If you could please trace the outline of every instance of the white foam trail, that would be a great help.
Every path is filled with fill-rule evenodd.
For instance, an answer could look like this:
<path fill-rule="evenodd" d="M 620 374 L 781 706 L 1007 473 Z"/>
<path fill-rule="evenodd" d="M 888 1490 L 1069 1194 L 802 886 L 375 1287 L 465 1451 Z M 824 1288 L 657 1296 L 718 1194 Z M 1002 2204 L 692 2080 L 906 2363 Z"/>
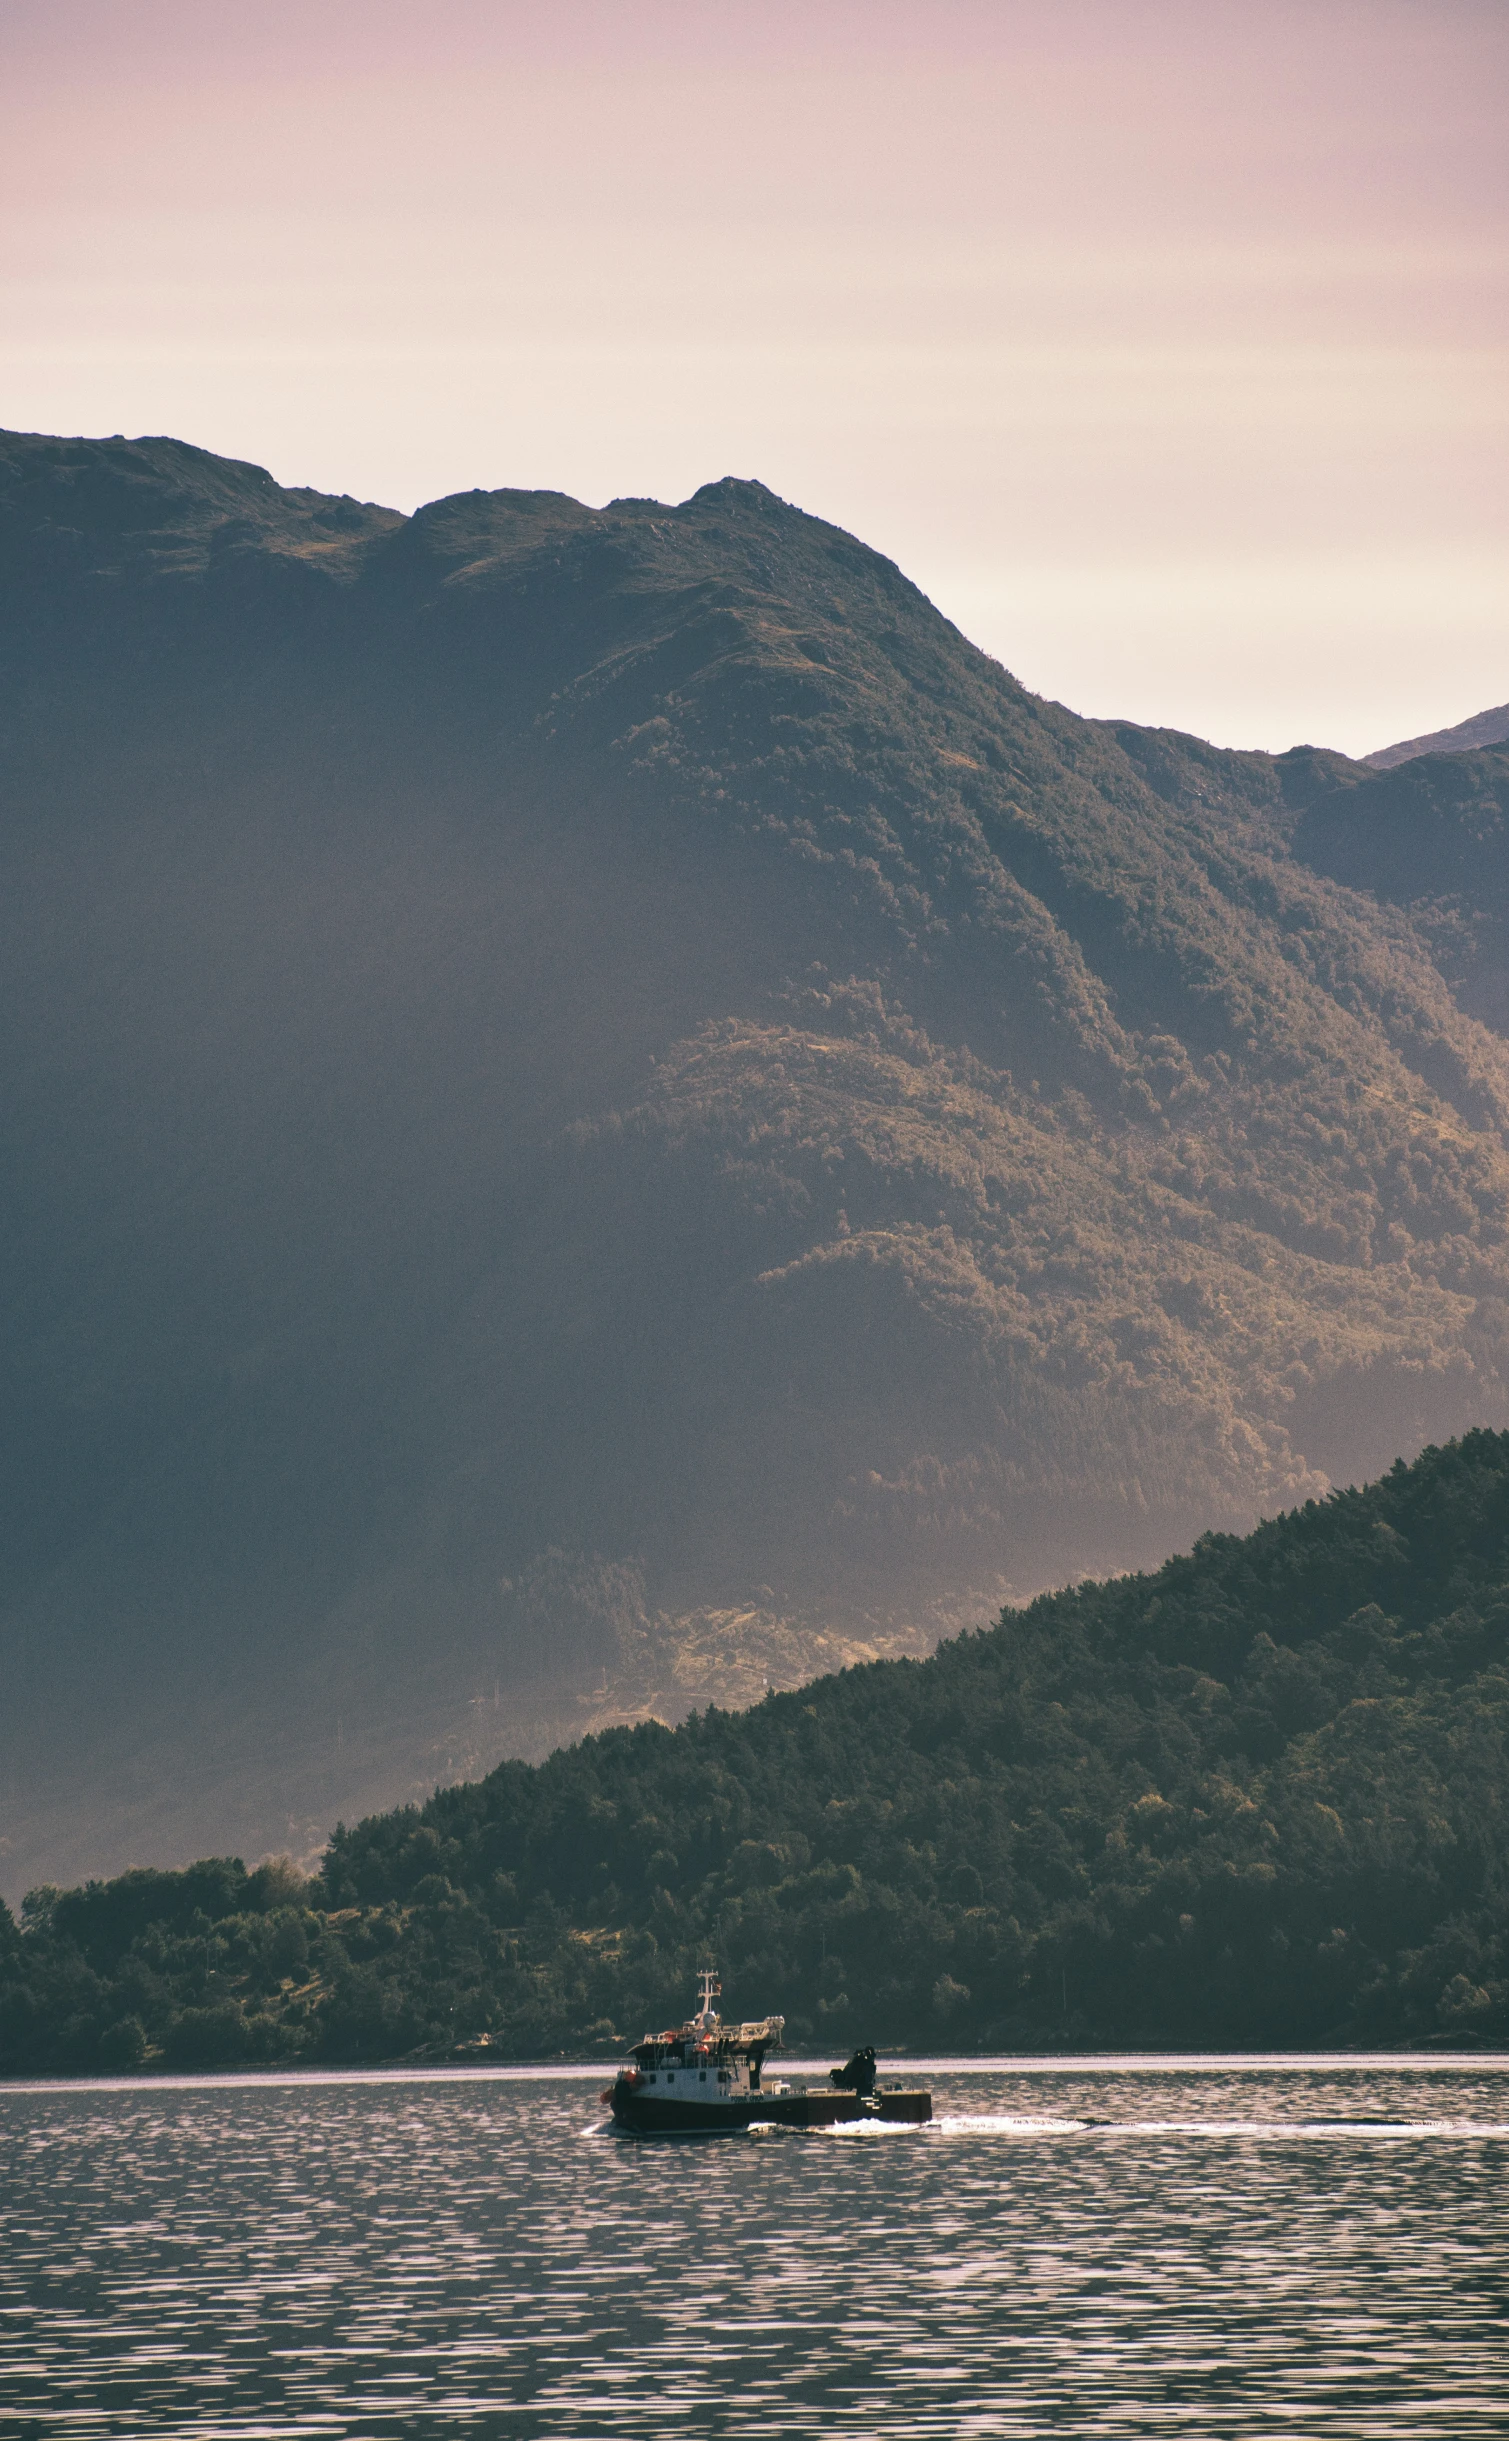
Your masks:
<path fill-rule="evenodd" d="M 1079 2133 L 1092 2123 L 1080 2118 L 1004 2113 L 948 2113 L 936 2115 L 932 2125 L 948 2133 L 980 2133 L 1018 2136 L 1040 2134 Z"/>
<path fill-rule="evenodd" d="M 1118 2139 L 1171 2136 L 1191 2136 L 1262 2141 L 1354 2141 L 1432 2139 L 1472 2140 L 1509 2138 L 1509 2124 L 1460 2119 L 1400 2120 L 1329 2119 L 1288 2121 L 1281 2119 L 1064 2119 L 981 2112 L 941 2114 L 931 2124 L 949 2135 L 988 2135 L 1081 2134 Z"/>

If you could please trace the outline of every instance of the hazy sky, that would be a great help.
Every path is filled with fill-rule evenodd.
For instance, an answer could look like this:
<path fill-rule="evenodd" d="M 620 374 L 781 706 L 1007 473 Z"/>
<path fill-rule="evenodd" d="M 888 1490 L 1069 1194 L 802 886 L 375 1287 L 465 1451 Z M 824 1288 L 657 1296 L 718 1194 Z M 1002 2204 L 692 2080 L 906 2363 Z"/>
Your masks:
<path fill-rule="evenodd" d="M 408 507 L 451 489 L 512 484 L 679 499 L 718 474 L 750 474 L 893 554 L 951 616 L 1031 685 L 1088 712 L 1170 722 L 1236 745 L 1318 740 L 1362 751 L 1509 698 L 1509 488 L 1505 482 L 1509 5 L 1503 0 L 941 0 L 905 7 L 482 0 L 0 0 L 0 423 L 36 430 L 178 434 L 300 481 Z"/>

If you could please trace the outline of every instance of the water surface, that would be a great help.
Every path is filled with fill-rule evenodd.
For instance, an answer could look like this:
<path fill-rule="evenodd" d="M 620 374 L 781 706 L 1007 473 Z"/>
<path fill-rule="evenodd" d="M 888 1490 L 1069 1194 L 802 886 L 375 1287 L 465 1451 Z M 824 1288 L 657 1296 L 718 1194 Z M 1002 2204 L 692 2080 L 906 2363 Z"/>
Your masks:
<path fill-rule="evenodd" d="M 1053 2436 L 1409 2441 L 1509 2434 L 1509 2059 L 932 2062 L 932 2128 L 767 2131 L 705 2144 L 640 2144 L 606 2132 L 597 2094 L 603 2071 L 299 2077 L 0 2088 L 0 2437 L 151 2435 L 170 2441 L 283 2441 L 298 2434 L 371 2438 L 729 2435 Z"/>

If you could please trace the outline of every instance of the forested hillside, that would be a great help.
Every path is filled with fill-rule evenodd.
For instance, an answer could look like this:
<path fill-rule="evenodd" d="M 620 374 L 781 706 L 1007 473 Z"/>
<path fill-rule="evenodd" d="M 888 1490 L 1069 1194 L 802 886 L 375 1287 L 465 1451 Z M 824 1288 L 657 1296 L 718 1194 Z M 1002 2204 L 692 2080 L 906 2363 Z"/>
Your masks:
<path fill-rule="evenodd" d="M 1243 1539 L 1213 1535 L 1157 1572 L 1048 1595 L 931 1657 L 859 1667 L 738 1713 L 606 1731 L 538 1766 L 507 1762 L 486 1779 L 336 1834 L 318 1877 L 224 1860 L 28 1898 L 21 1930 L 0 1916 L 0 2063 L 9 2074 L 290 2059 L 345 2061 L 485 2045 L 503 2058 L 599 2052 L 685 2011 L 696 1965 L 717 1957 L 731 2014 L 785 2010 L 794 2042 L 832 2050 L 857 2040 L 961 2049 L 1052 2043 L 1243 2044 L 1509 2038 L 1509 1434 L 1474 1433 L 1368 1486 L 1300 1507 Z"/>
<path fill-rule="evenodd" d="M 0 435 L 0 1211 L 5 1431 L 0 1436 L 0 1870 L 8 1891 L 225 1846 L 317 1856 L 332 1825 L 605 1724 L 743 1703 L 865 1655 L 917 1652 L 1047 1585 L 1156 1563 L 1208 1527 L 1234 1530 L 1471 1426 L 1509 1422 L 1509 1067 L 1501 755 L 1435 757 L 1380 774 L 1319 749 L 1239 755 L 1045 703 L 967 642 L 889 561 L 747 480 L 711 484 L 679 506 L 510 492 L 460 494 L 409 516 L 301 490 L 173 441 L 67 441 Z"/>

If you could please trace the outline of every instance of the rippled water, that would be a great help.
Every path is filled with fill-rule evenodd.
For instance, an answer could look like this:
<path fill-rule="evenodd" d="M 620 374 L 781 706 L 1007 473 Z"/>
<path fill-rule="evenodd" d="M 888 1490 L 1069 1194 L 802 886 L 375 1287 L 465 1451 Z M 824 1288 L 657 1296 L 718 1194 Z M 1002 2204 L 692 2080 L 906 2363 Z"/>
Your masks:
<path fill-rule="evenodd" d="M 1509 2434 L 1509 2061 L 1085 2062 L 931 2068 L 938 2118 L 930 2130 L 762 2131 L 709 2144 L 643 2144 L 605 2132 L 594 2073 L 392 2075 L 0 2089 L 0 2436 L 286 2436 L 599 2435 L 1145 2436 L 1404 2437 Z"/>

